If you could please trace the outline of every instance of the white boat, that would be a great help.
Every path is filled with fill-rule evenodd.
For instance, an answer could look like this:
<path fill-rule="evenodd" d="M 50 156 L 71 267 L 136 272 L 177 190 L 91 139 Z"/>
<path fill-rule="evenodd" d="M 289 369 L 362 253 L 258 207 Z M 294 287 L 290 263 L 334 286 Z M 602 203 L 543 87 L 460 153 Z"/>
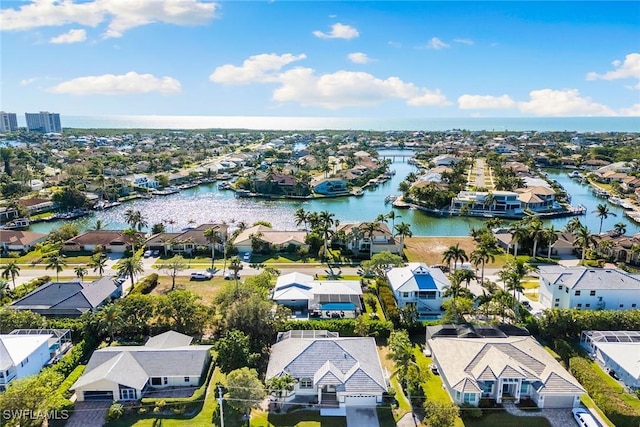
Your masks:
<path fill-rule="evenodd" d="M 623 200 L 616 196 L 610 196 L 608 199 L 609 203 L 616 205 L 621 205 Z"/>
<path fill-rule="evenodd" d="M 571 178 L 580 178 L 582 177 L 580 173 L 577 171 L 573 171 L 567 175 Z"/>
<path fill-rule="evenodd" d="M 634 208 L 634 206 L 628 203 L 624 202 L 620 204 L 621 207 L 626 210 L 633 210 Z"/>

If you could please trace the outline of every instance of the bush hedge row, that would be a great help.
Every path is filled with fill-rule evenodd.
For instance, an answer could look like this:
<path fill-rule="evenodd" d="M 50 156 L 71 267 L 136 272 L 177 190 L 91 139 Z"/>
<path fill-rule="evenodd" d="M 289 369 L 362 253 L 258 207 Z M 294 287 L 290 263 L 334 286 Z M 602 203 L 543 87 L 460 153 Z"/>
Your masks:
<path fill-rule="evenodd" d="M 618 427 L 637 427 L 640 423 L 640 412 L 635 410 L 621 398 L 620 392 L 604 381 L 594 368 L 589 360 L 582 357 L 574 357 L 569 360 L 570 371 L 575 378 L 582 384 L 598 406 L 611 421 Z"/>
<path fill-rule="evenodd" d="M 34 279 L 28 282 L 18 286 L 14 289 L 9 289 L 6 293 L 4 297 L 0 301 L 0 306 L 4 306 L 25 296 L 29 293 L 51 280 L 50 276 L 45 275 Z"/>
<path fill-rule="evenodd" d="M 83 373 L 87 365 L 78 365 L 67 377 L 61 384 L 57 389 L 56 393 L 66 398 L 66 399 L 70 398 L 73 393 L 70 390 L 71 386 L 78 380 Z"/>
<path fill-rule="evenodd" d="M 152 273 L 139 281 L 134 288 L 130 293 L 139 294 L 148 294 L 157 286 L 158 282 L 158 274 Z"/>
<path fill-rule="evenodd" d="M 382 280 L 377 280 L 377 286 L 378 296 L 383 310 L 387 319 L 388 319 L 394 323 L 394 325 L 398 325 L 400 318 L 398 307 L 394 296 L 390 286 L 387 282 Z"/>
<path fill-rule="evenodd" d="M 560 310 L 555 309 L 544 311 L 542 316 L 538 321 L 538 326 L 540 334 L 545 338 L 552 339 L 558 339 L 579 340 L 582 331 L 587 330 L 640 330 L 640 310 L 588 310 L 566 309 Z"/>
<path fill-rule="evenodd" d="M 326 330 L 336 332 L 341 336 L 358 336 L 355 332 L 355 319 L 323 319 L 321 320 L 308 320 L 303 321 L 297 320 L 290 320 L 286 321 L 282 330 L 284 331 L 295 330 Z M 387 339 L 394 327 L 392 322 L 380 320 L 370 320 L 370 334 L 383 339 Z"/>

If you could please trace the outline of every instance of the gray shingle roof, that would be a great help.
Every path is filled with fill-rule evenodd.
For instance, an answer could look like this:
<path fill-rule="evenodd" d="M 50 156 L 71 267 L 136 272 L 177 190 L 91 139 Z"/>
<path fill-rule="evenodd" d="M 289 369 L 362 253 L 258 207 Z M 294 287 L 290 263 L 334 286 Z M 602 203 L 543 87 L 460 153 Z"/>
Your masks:
<path fill-rule="evenodd" d="M 339 391 L 369 392 L 386 391 L 386 382 L 373 338 L 345 337 L 339 338 L 290 338 L 282 340 L 272 346 L 266 377 L 267 379 L 281 375 L 288 374 L 295 378 L 308 378 L 329 384 L 336 380 L 340 381 Z"/>
<path fill-rule="evenodd" d="M 564 285 L 571 289 L 580 290 L 629 289 L 633 289 L 640 290 L 640 275 L 636 274 L 631 274 L 619 269 L 605 269 L 578 267 L 550 266 L 539 266 L 539 272 L 541 279 L 555 285 Z"/>

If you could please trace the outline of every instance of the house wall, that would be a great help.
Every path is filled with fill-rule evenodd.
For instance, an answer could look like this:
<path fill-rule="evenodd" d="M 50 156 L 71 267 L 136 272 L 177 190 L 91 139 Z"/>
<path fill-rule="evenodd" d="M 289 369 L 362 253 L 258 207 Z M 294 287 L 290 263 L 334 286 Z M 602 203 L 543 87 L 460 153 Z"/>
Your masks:
<path fill-rule="evenodd" d="M 597 359 L 601 364 L 615 372 L 615 373 L 626 386 L 634 388 L 640 388 L 640 379 L 634 376 L 620 366 L 605 353 L 598 348 L 597 348 L 595 353 Z"/>
<path fill-rule="evenodd" d="M 592 290 L 586 289 L 568 289 L 563 285 L 561 290 L 559 285 L 552 285 L 541 277 L 539 291 L 539 299 L 541 304 L 548 308 L 555 308 L 564 309 L 571 308 L 595 310 L 600 309 L 625 310 L 636 309 L 640 307 L 640 289 L 601 289 L 595 290 L 595 295 L 592 295 Z M 579 295 L 576 295 L 576 291 L 579 291 Z"/>
<path fill-rule="evenodd" d="M 98 391 L 107 392 L 111 391 L 115 400 L 118 400 L 120 396 L 119 384 L 103 379 L 90 384 L 84 387 L 79 387 L 75 389 L 77 401 L 81 402 L 85 400 L 84 396 L 84 392 L 90 391 L 88 392 Z M 136 398 L 141 398 L 141 390 L 136 390 Z"/>
<path fill-rule="evenodd" d="M 39 373 L 42 368 L 50 359 L 50 355 L 48 343 L 45 341 L 33 352 L 24 360 L 16 365 L 16 379 L 22 378 Z"/>
<path fill-rule="evenodd" d="M 443 301 L 441 292 L 436 290 L 436 295 L 435 299 L 418 298 L 417 291 L 402 292 L 404 291 L 401 287 L 398 291 L 394 292 L 395 297 L 399 307 L 405 307 L 409 303 L 423 304 L 435 311 L 439 311 L 442 305 Z M 405 293 L 409 295 L 405 297 Z"/>

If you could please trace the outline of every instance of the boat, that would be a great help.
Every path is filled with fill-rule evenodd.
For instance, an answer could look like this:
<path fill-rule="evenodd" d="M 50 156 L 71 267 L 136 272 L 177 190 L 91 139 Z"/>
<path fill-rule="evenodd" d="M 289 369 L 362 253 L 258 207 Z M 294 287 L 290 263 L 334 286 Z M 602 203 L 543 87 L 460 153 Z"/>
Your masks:
<path fill-rule="evenodd" d="M 220 182 L 222 183 L 218 184 L 218 189 L 221 190 L 226 190 L 231 188 L 231 187 L 230 183 L 226 182 Z"/>
<path fill-rule="evenodd" d="M 633 210 L 634 208 L 634 206 L 628 203 L 624 202 L 623 201 L 620 205 L 623 209 L 628 210 Z"/>
<path fill-rule="evenodd" d="M 582 176 L 578 171 L 574 171 L 570 173 L 567 175 L 571 178 L 581 178 Z"/>
<path fill-rule="evenodd" d="M 364 193 L 363 189 L 358 187 L 357 187 L 352 190 L 352 194 L 357 197 L 362 196 Z"/>
<path fill-rule="evenodd" d="M 63 212 L 55 214 L 54 217 L 56 219 L 60 219 L 69 220 L 79 218 L 88 215 L 88 211 L 86 211 L 82 209 L 75 209 L 75 210 L 67 212 Z"/>
<path fill-rule="evenodd" d="M 115 207 L 121 205 L 121 202 L 115 202 L 101 201 L 97 203 L 93 206 L 94 211 L 95 210 L 104 210 Z"/>
<path fill-rule="evenodd" d="M 400 196 L 394 195 L 387 195 L 384 200 L 385 204 L 387 204 L 391 202 L 394 202 Z"/>
<path fill-rule="evenodd" d="M 30 224 L 30 220 L 27 218 L 18 218 L 8 222 L 4 225 L 0 227 L 0 229 L 9 230 L 23 230 L 28 228 Z"/>
<path fill-rule="evenodd" d="M 623 200 L 616 196 L 612 196 L 608 198 L 609 203 L 616 205 L 621 205 Z"/>
<path fill-rule="evenodd" d="M 154 190 L 152 193 L 153 195 L 164 196 L 178 193 L 180 191 L 179 188 L 175 187 L 168 187 L 162 190 Z"/>

